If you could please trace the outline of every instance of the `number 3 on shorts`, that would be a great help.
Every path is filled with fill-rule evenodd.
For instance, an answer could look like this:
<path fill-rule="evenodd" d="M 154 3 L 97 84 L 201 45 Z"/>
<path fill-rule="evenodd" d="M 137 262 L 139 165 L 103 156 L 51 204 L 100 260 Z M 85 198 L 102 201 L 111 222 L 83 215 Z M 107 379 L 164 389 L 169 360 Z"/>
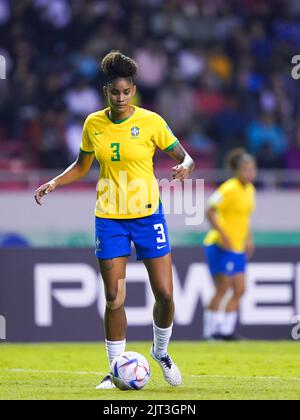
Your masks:
<path fill-rule="evenodd" d="M 165 243 L 166 241 L 166 236 L 164 230 L 164 225 L 162 223 L 158 223 L 153 225 L 154 229 L 156 230 L 158 235 L 157 239 L 157 243 Z"/>

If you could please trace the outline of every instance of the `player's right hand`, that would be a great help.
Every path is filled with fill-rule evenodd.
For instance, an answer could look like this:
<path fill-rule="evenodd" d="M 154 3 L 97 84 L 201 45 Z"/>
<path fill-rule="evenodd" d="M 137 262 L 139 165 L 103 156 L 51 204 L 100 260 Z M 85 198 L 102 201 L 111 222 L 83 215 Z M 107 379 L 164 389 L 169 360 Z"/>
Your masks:
<path fill-rule="evenodd" d="M 41 200 L 43 196 L 55 190 L 57 185 L 55 181 L 51 181 L 42 185 L 36 190 L 35 195 L 34 197 L 36 202 L 38 205 L 42 205 Z"/>
<path fill-rule="evenodd" d="M 225 233 L 221 233 L 221 244 L 222 248 L 224 248 L 226 250 L 231 251 L 232 249 L 232 245 L 230 240 L 226 234 Z"/>

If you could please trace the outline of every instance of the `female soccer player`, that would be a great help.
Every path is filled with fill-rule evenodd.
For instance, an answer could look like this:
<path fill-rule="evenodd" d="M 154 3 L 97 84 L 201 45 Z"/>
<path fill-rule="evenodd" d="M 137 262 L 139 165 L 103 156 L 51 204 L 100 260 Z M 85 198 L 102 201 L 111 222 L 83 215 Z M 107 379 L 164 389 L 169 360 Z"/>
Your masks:
<path fill-rule="evenodd" d="M 130 58 L 117 51 L 112 51 L 103 58 L 101 66 L 108 83 L 102 88 L 110 106 L 106 109 L 90 114 L 84 123 L 81 147 L 76 161 L 61 174 L 36 190 L 35 199 L 39 205 L 43 196 L 66 184 L 73 182 L 84 176 L 89 170 L 96 155 L 100 168 L 95 215 L 95 234 L 96 254 L 104 284 L 106 297 L 105 326 L 106 346 L 109 362 L 125 351 L 127 322 L 124 308 L 125 296 L 125 274 L 127 258 L 130 254 L 131 240 L 135 244 L 137 259 L 143 261 L 146 267 L 155 299 L 153 314 L 153 326 L 154 340 L 151 350 L 152 357 L 159 363 L 166 381 L 174 387 L 182 383 L 181 373 L 168 354 L 168 346 L 172 331 L 174 313 L 173 286 L 170 247 L 166 223 L 159 195 L 158 185 L 153 172 L 153 156 L 157 146 L 178 162 L 173 169 L 173 179 L 183 180 L 188 177 L 194 166 L 193 161 L 181 145 L 163 119 L 154 112 L 131 105 L 130 101 L 137 91 L 134 81 L 137 71 L 137 64 Z M 114 387 L 109 373 L 101 382 L 97 389 L 109 389 Z"/>
<path fill-rule="evenodd" d="M 232 340 L 236 338 L 234 333 L 238 315 L 239 302 L 245 290 L 245 272 L 246 260 L 251 257 L 254 251 L 254 247 L 251 232 L 249 226 L 250 218 L 255 206 L 255 189 L 252 183 L 256 176 L 256 164 L 254 158 L 243 149 L 233 149 L 227 157 L 227 163 L 234 176 L 222 184 L 209 199 L 208 204 L 207 216 L 212 228 L 204 239 L 204 247 L 209 268 L 216 286 L 216 291 L 204 315 L 204 338 L 208 339 L 212 338 Z M 226 292 L 232 287 L 233 293 L 225 309 L 225 316 L 220 310 L 220 304 Z"/>

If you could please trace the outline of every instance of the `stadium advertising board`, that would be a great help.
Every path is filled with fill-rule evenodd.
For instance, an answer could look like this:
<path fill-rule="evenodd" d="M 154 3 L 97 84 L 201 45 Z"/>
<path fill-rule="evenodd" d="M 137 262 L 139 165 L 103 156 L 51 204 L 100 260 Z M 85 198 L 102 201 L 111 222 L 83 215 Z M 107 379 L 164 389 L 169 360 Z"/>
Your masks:
<path fill-rule="evenodd" d="M 47 341 L 94 341 L 103 339 L 103 329 L 102 320 L 105 307 L 105 300 L 96 261 L 92 249 L 0 249 L 1 278 L 0 289 L 0 314 L 6 325 L 6 340 L 14 342 Z M 289 339 L 300 337 L 298 325 L 300 310 L 300 251 L 296 248 L 261 248 L 257 249 L 255 256 L 248 267 L 248 288 L 241 307 L 239 334 L 247 338 L 264 339 Z M 195 247 L 173 248 L 174 293 L 176 306 L 175 325 L 173 337 L 178 340 L 197 340 L 202 338 L 202 320 L 203 308 L 212 295 L 213 285 L 205 263 L 202 250 Z M 152 336 L 152 312 L 153 298 L 146 270 L 141 262 L 137 262 L 133 256 L 128 260 L 127 273 L 127 298 L 128 340 L 150 340 Z"/>

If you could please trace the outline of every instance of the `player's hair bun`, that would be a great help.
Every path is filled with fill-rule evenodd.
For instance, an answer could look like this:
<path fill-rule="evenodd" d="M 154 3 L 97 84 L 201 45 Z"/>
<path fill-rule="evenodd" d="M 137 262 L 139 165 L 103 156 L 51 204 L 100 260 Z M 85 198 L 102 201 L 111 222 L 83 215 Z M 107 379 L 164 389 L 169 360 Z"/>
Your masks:
<path fill-rule="evenodd" d="M 238 170 L 241 164 L 244 162 L 254 161 L 255 160 L 253 156 L 248 153 L 245 149 L 241 148 L 235 148 L 230 151 L 226 157 L 225 162 L 225 166 L 229 169 L 234 172 Z"/>
<path fill-rule="evenodd" d="M 134 79 L 137 73 L 138 67 L 137 63 L 134 60 L 118 51 L 113 50 L 106 55 L 102 60 L 101 65 L 102 70 L 110 82 L 111 81 L 119 77 L 123 78 L 127 78 Z"/>

